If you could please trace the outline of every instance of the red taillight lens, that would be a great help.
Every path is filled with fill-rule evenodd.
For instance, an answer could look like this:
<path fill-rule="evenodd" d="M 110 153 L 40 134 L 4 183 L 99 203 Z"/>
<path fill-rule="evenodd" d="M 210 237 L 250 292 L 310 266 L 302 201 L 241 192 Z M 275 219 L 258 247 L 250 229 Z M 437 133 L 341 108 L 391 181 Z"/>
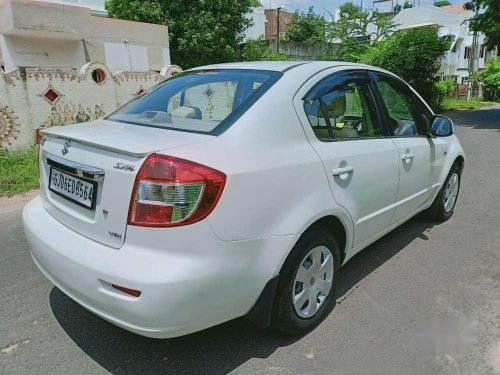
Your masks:
<path fill-rule="evenodd" d="M 129 225 L 160 227 L 170 227 L 190 224 L 200 221 L 210 214 L 216 205 L 222 193 L 226 179 L 226 175 L 219 171 L 194 162 L 158 154 L 152 154 L 146 160 L 137 174 L 132 196 L 128 221 Z"/>

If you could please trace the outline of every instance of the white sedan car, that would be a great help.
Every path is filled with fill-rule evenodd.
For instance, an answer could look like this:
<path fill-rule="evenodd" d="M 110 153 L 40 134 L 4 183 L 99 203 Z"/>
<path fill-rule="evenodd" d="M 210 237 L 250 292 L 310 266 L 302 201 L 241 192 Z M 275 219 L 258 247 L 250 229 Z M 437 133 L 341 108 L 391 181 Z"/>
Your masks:
<path fill-rule="evenodd" d="M 44 130 L 40 151 L 41 193 L 26 206 L 23 213 L 25 230 L 36 265 L 57 287 L 88 310 L 121 327 L 148 337 L 164 338 L 185 335 L 244 315 L 260 326 L 272 326 L 286 333 L 299 334 L 315 328 L 332 310 L 335 304 L 335 288 L 340 266 L 365 247 L 425 209 L 433 220 L 444 221 L 451 217 L 456 204 L 465 155 L 449 119 L 435 114 L 408 84 L 387 71 L 368 66 L 337 62 L 254 62 L 206 66 L 190 70 L 155 86 L 99 121 Z"/>

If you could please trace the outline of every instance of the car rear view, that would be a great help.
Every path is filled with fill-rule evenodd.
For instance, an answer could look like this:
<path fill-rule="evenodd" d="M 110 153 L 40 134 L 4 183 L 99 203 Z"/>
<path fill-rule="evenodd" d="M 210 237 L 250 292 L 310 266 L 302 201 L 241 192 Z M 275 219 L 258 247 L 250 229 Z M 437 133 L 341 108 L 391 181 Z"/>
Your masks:
<path fill-rule="evenodd" d="M 74 300 L 100 316 L 134 332 L 153 337 L 167 337 L 188 333 L 220 322 L 221 316 L 245 313 L 236 301 L 228 306 L 226 297 L 216 291 L 230 259 L 224 255 L 234 246 L 217 238 L 205 219 L 212 212 L 223 195 L 227 180 L 226 173 L 209 165 L 169 155 L 169 150 L 176 150 L 176 154 L 185 147 L 209 142 L 233 125 L 242 114 L 279 79 L 281 73 L 261 70 L 199 70 L 179 75 L 137 97 L 107 117 L 96 122 L 44 129 L 39 158 L 41 194 L 27 205 L 23 214 L 25 229 L 36 264 L 49 279 Z"/>

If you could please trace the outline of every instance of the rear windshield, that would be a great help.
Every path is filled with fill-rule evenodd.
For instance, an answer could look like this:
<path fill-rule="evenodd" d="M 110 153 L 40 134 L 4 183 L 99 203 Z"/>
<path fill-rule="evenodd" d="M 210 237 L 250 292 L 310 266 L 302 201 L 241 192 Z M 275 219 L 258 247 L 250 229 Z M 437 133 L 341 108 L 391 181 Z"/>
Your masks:
<path fill-rule="evenodd" d="M 225 70 L 208 70 L 185 72 L 155 86 L 141 95 L 135 98 L 105 118 L 132 125 L 146 126 L 198 133 L 218 135 L 225 130 L 243 113 L 268 89 L 279 79 L 282 73 L 269 71 L 229 69 Z"/>

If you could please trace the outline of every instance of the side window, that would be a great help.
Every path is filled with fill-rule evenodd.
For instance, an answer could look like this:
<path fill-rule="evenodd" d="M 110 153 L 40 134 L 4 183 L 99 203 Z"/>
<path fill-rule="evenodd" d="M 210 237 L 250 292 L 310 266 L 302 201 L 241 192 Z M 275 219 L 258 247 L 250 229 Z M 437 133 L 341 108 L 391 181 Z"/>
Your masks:
<path fill-rule="evenodd" d="M 323 111 L 323 106 L 320 99 L 313 99 L 305 101 L 304 108 L 309 121 L 315 133 L 318 138 L 323 141 L 327 141 L 333 138 L 333 132 L 331 135 L 331 128 L 327 124 L 326 116 Z"/>
<path fill-rule="evenodd" d="M 388 127 L 390 132 L 396 136 L 414 136 L 425 135 L 428 119 L 418 102 L 418 99 L 411 90 L 398 80 L 388 76 L 382 75 L 377 75 L 376 85 L 387 110 L 389 117 L 389 122 Z"/>
<path fill-rule="evenodd" d="M 304 108 L 310 124 L 318 139 L 323 141 L 374 137 L 382 135 L 381 128 L 376 115 L 376 110 L 369 89 L 367 80 L 359 79 L 349 79 L 347 75 L 335 76 L 326 79 L 331 81 L 331 85 L 323 81 L 318 84 L 321 89 L 309 98 L 305 99 Z"/>

